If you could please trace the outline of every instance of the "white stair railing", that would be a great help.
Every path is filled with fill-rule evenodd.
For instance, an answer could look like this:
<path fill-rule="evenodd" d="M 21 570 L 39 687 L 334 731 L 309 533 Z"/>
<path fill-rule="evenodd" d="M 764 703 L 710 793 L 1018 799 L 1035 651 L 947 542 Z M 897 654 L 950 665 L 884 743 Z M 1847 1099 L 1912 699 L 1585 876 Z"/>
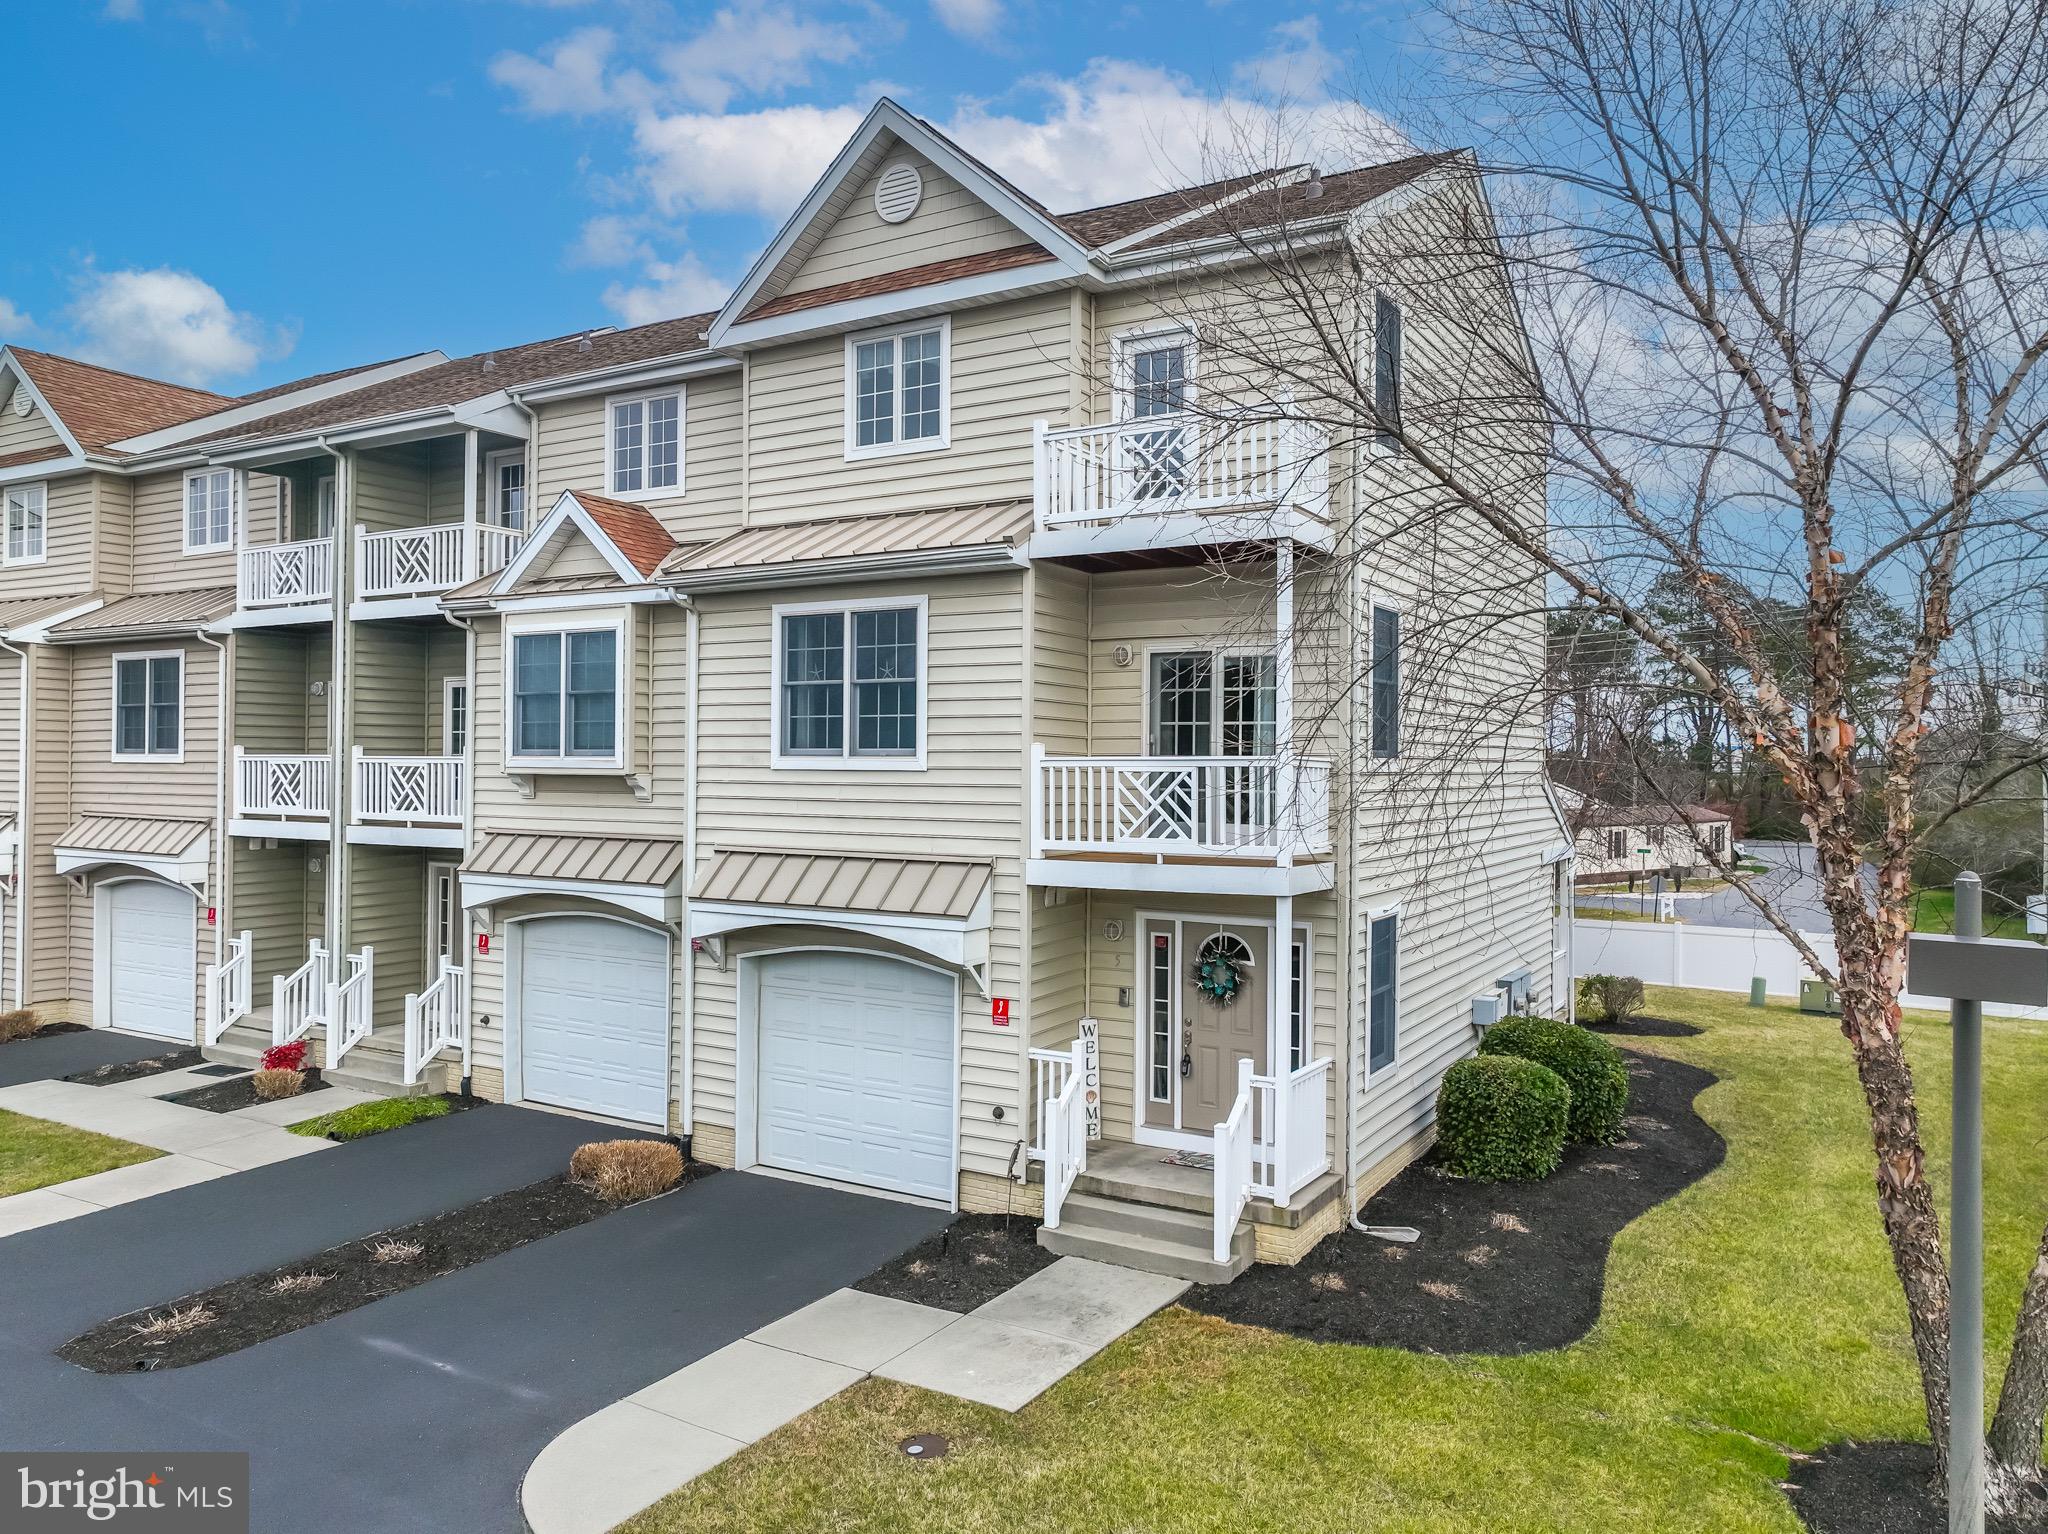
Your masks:
<path fill-rule="evenodd" d="M 1238 1091 L 1228 1116 L 1214 1127 L 1213 1138 L 1214 1213 L 1213 1257 L 1219 1263 L 1228 1263 L 1239 1219 L 1254 1190 L 1253 1070 L 1250 1059 L 1238 1060 Z"/>
<path fill-rule="evenodd" d="M 1325 1057 L 1278 1076 L 1251 1076 L 1254 1136 L 1252 1193 L 1285 1208 L 1296 1193 L 1330 1169 L 1327 1126 L 1329 1085 L 1334 1063 Z"/>
<path fill-rule="evenodd" d="M 409 1085 L 417 1082 L 426 1065 L 451 1044 L 460 1048 L 462 1077 L 466 1080 L 471 1074 L 471 1045 L 468 1017 L 467 969 L 451 965 L 445 956 L 440 959 L 438 976 L 423 992 L 406 996 L 404 1031 L 404 1081 Z"/>
<path fill-rule="evenodd" d="M 272 1039 L 274 1046 L 301 1040 L 315 1025 L 324 1021 L 330 990 L 329 953 L 318 939 L 310 940 L 308 960 L 289 975 L 273 977 Z"/>
<path fill-rule="evenodd" d="M 1061 1094 L 1075 1068 L 1075 1055 L 1070 1047 L 1059 1049 L 1028 1049 L 1027 1054 L 1030 1070 L 1030 1103 L 1035 1116 L 1030 1143 L 1027 1148 L 1027 1160 L 1045 1162 L 1048 1134 L 1046 1104 Z"/>
<path fill-rule="evenodd" d="M 1087 1162 L 1087 1121 L 1083 1093 L 1086 1066 L 1083 1043 L 1077 1040 L 1071 1048 L 1069 1069 L 1057 1094 L 1043 1101 L 1041 1116 L 1045 1136 L 1044 1157 L 1045 1170 L 1043 1226 L 1048 1229 L 1058 1229 L 1065 1199 Z"/>
<path fill-rule="evenodd" d="M 347 955 L 348 975 L 332 985 L 327 1021 L 325 1063 L 329 1070 L 336 1068 L 346 1053 L 370 1033 L 374 982 L 374 950 L 366 945 L 360 953 Z"/>
<path fill-rule="evenodd" d="M 206 966 L 205 974 L 205 1044 L 215 1045 L 232 1025 L 251 1011 L 251 932 L 244 931 L 226 941 L 227 956 L 223 962 Z"/>

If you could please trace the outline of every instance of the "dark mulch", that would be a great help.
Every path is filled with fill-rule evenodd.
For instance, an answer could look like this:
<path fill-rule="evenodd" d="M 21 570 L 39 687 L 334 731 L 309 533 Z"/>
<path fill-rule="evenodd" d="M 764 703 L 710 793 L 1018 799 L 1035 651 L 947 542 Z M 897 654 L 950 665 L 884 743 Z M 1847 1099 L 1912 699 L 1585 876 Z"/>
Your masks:
<path fill-rule="evenodd" d="M 68 1082 L 103 1086 L 203 1065 L 204 1057 L 198 1049 L 188 1047 L 133 1061 L 109 1063 L 61 1078 Z"/>
<path fill-rule="evenodd" d="M 1409 1168 L 1370 1201 L 1365 1214 L 1372 1224 L 1415 1226 L 1421 1241 L 1404 1247 L 1345 1229 L 1321 1242 L 1296 1266 L 1257 1265 L 1229 1286 L 1193 1286 L 1180 1303 L 1234 1322 L 1280 1330 L 1317 1341 L 1395 1347 L 1426 1353 L 1520 1354 L 1564 1347 L 1583 1338 L 1599 1317 L 1608 1249 L 1619 1230 L 1721 1164 L 1726 1144 L 1692 1109 L 1693 1098 L 1717 1079 L 1709 1071 L 1627 1051 L 1632 1102 L 1620 1145 L 1568 1148 L 1561 1169 L 1541 1182 L 1478 1182 L 1450 1176 L 1432 1158 Z"/>
<path fill-rule="evenodd" d="M 1057 1260 L 1057 1255 L 1035 1244 L 1037 1221 L 1025 1216 L 965 1215 L 853 1285 L 862 1291 L 964 1313 L 1001 1294 Z"/>
<path fill-rule="evenodd" d="M 1795 1461 L 1782 1489 L 1811 1534 L 1946 1534 L 1948 1527 L 1946 1489 L 1936 1480 L 1934 1452 L 1926 1445 L 1889 1442 L 1833 1444 L 1811 1458 Z M 2044 1534 L 2048 1529 L 2048 1500 L 2037 1499 L 2035 1505 L 2016 1517 L 1988 1517 L 1988 1534 Z"/>
<path fill-rule="evenodd" d="M 257 1097 L 251 1074 L 243 1074 L 220 1082 L 167 1095 L 160 1100 L 180 1105 L 225 1114 L 248 1108 L 267 1100 Z M 331 1084 L 308 1075 L 302 1095 L 325 1089 Z"/>
<path fill-rule="evenodd" d="M 64 1022 L 43 1024 L 31 1033 L 0 1041 L 0 1045 L 23 1042 L 32 1039 L 49 1037 L 61 1034 L 76 1033 L 90 1031 L 86 1025 Z"/>
<path fill-rule="evenodd" d="M 1612 1036 L 1629 1037 L 1689 1037 L 1698 1035 L 1704 1031 L 1696 1025 L 1672 1019 L 1647 1016 L 1638 1016 L 1619 1023 L 1587 1022 L 1589 1030 Z"/>
<path fill-rule="evenodd" d="M 187 1366 L 226 1355 L 344 1313 L 540 1239 L 583 1224 L 619 1208 L 558 1175 L 424 1220 L 332 1247 L 308 1257 L 102 1322 L 57 1349 L 58 1356 L 94 1372 L 109 1374 Z M 177 1337 L 144 1342 L 135 1335 L 137 1325 L 177 1309 L 205 1305 L 216 1319 Z M 400 1261 L 377 1261 L 373 1253 L 385 1241 L 416 1241 L 424 1248 L 418 1256 Z M 276 1279 L 309 1273 L 331 1275 L 315 1288 L 279 1294 L 271 1288 Z M 693 1163 L 685 1169 L 684 1187 L 717 1169 Z"/>

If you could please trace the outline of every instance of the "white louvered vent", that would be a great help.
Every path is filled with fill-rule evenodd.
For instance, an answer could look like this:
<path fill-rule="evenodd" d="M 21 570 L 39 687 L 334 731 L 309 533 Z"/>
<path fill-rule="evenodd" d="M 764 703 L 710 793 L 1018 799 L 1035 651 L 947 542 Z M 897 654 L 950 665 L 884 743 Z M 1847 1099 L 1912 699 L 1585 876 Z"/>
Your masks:
<path fill-rule="evenodd" d="M 885 168 L 877 181 L 874 196 L 876 214 L 886 223 L 899 224 L 908 220 L 917 210 L 921 202 L 923 188 L 921 175 L 915 164 L 901 160 Z"/>
<path fill-rule="evenodd" d="M 17 387 L 13 394 L 13 407 L 16 417 L 26 418 L 31 412 L 33 408 L 33 399 L 26 388 Z"/>

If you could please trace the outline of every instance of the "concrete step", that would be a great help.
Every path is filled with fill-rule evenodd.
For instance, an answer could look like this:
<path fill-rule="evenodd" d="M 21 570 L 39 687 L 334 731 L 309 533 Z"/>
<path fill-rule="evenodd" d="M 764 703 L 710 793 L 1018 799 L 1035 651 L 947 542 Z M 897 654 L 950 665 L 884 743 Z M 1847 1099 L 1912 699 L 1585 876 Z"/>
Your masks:
<path fill-rule="evenodd" d="M 1128 1233 L 1188 1245 L 1199 1250 L 1209 1250 L 1212 1238 L 1212 1217 L 1207 1209 L 1197 1212 L 1173 1207 L 1115 1199 L 1083 1192 L 1077 1186 L 1067 1197 L 1062 1210 L 1062 1224 L 1099 1231 Z"/>
<path fill-rule="evenodd" d="M 1229 1260 L 1219 1263 L 1213 1257 L 1213 1228 L 1211 1216 L 1154 1204 L 1131 1203 L 1075 1190 L 1062 1205 L 1060 1228 L 1038 1230 L 1037 1244 L 1057 1254 L 1083 1257 L 1137 1270 L 1207 1284 L 1227 1283 L 1245 1271 L 1253 1260 L 1255 1238 L 1250 1222 L 1241 1219 L 1233 1235 Z"/>
<path fill-rule="evenodd" d="M 383 1097 L 421 1095 L 432 1089 L 425 1083 L 407 1085 L 403 1080 L 403 1057 L 397 1043 L 385 1048 L 374 1033 L 348 1052 L 337 1069 L 322 1071 L 323 1078 L 334 1085 Z M 204 1049 L 207 1059 L 247 1069 L 257 1068 L 264 1051 L 272 1045 L 268 1022 L 255 1023 L 245 1020 L 232 1025 L 217 1043 Z M 324 1043 L 317 1028 L 306 1037 L 309 1063 L 320 1064 L 324 1058 Z"/>

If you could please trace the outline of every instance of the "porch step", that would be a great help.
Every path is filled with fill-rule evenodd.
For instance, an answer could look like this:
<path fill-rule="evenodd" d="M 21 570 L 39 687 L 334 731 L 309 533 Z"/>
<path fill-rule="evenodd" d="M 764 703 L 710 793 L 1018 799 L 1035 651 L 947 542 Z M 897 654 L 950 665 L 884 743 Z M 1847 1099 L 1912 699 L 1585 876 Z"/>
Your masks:
<path fill-rule="evenodd" d="M 425 1082 L 409 1085 L 403 1081 L 403 1057 L 398 1050 L 380 1047 L 374 1034 L 351 1049 L 336 1070 L 323 1070 L 323 1078 L 332 1084 L 382 1097 L 423 1095 L 431 1089 Z M 231 1026 L 218 1043 L 202 1050 L 207 1059 L 247 1069 L 257 1068 L 263 1052 L 271 1046 L 269 1021 L 244 1019 Z M 324 1043 L 317 1027 L 306 1038 L 309 1063 L 319 1064 L 324 1057 Z"/>
<path fill-rule="evenodd" d="M 1039 1228 L 1037 1244 L 1057 1254 L 1083 1257 L 1137 1270 L 1207 1284 L 1226 1284 L 1244 1272 L 1253 1262 L 1255 1239 L 1250 1221 L 1241 1218 L 1232 1237 L 1230 1260 L 1219 1264 L 1213 1257 L 1213 1224 L 1209 1215 L 1150 1203 L 1135 1203 L 1083 1192 L 1078 1187 L 1065 1199 L 1059 1229 Z"/>

